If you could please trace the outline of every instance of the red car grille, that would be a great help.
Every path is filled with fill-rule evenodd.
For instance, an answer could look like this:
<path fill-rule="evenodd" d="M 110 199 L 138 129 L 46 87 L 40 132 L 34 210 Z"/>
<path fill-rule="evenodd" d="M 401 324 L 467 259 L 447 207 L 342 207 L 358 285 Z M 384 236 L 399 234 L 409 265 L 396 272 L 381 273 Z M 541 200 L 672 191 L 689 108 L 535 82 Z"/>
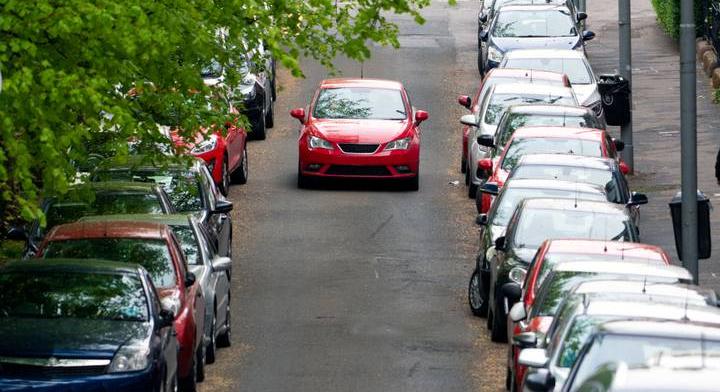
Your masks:
<path fill-rule="evenodd" d="M 371 153 L 375 152 L 378 148 L 380 144 L 360 144 L 342 143 L 337 144 L 343 152 L 350 153 Z"/>
<path fill-rule="evenodd" d="M 332 165 L 326 172 L 326 174 L 333 175 L 346 175 L 351 176 L 355 175 L 360 176 L 390 176 L 392 173 L 384 166 L 361 166 L 339 165 Z"/>

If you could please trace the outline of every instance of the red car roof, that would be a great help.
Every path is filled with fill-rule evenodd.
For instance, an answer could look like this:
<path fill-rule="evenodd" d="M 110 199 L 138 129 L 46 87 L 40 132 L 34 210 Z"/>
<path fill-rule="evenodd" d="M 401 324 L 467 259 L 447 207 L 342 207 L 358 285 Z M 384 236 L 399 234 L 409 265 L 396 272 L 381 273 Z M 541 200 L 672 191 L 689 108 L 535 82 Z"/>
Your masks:
<path fill-rule="evenodd" d="M 339 78 L 337 79 L 327 79 L 321 82 L 320 88 L 358 87 L 370 87 L 377 88 L 398 89 L 398 90 L 402 89 L 402 84 L 396 81 L 377 79 L 344 78 Z"/>
<path fill-rule="evenodd" d="M 167 225 L 147 222 L 107 221 L 104 222 L 80 222 L 58 225 L 47 236 L 46 241 L 55 241 L 75 239 L 98 238 L 108 237 L 111 238 L 132 238 L 165 239 L 168 235 Z"/>
<path fill-rule="evenodd" d="M 548 253 L 574 253 L 606 255 L 613 255 L 619 258 L 625 257 L 669 262 L 670 258 L 666 251 L 657 246 L 647 244 L 612 241 L 592 240 L 551 240 L 549 246 Z"/>
<path fill-rule="evenodd" d="M 603 130 L 587 128 L 578 128 L 546 126 L 538 126 L 536 127 L 522 127 L 517 129 L 513 134 L 512 138 L 535 137 L 568 138 L 601 141 L 604 132 Z"/>

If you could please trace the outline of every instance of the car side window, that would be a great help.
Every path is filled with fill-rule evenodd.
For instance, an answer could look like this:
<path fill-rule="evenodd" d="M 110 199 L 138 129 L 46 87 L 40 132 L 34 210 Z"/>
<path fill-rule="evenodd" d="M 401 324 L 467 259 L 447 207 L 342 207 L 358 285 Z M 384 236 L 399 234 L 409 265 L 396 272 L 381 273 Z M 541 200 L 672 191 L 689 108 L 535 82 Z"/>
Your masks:
<path fill-rule="evenodd" d="M 204 239 L 204 246 L 206 246 L 209 253 L 210 257 L 213 257 L 219 253 L 215 241 L 211 241 L 212 237 L 204 226 L 200 225 L 199 230 Z"/>
<path fill-rule="evenodd" d="M 202 173 L 202 181 L 204 185 L 208 192 L 207 196 L 209 205 L 208 206 L 209 209 L 214 209 L 217 203 L 218 195 L 218 191 L 216 186 L 214 182 L 212 181 L 211 176 L 207 168 L 203 166 L 201 169 Z"/>
<path fill-rule="evenodd" d="M 152 308 L 154 313 L 159 313 L 163 309 L 161 305 L 156 287 L 154 285 L 152 280 L 147 271 L 143 272 L 145 280 L 148 284 L 149 293 L 150 297 L 149 299 L 149 303 Z"/>
<path fill-rule="evenodd" d="M 181 276 L 184 276 L 186 274 L 187 266 L 187 260 L 180 244 L 173 232 L 169 232 L 171 242 L 176 251 L 180 258 L 181 264 L 180 262 L 181 270 Z"/>

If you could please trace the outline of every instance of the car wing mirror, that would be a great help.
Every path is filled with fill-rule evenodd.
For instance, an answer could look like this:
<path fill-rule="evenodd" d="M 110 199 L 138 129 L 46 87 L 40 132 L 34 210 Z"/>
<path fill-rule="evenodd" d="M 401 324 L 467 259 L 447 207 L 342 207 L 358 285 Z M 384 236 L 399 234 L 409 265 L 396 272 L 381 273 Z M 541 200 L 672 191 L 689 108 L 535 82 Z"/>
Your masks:
<path fill-rule="evenodd" d="M 19 241 L 28 241 L 29 237 L 27 231 L 22 227 L 13 227 L 9 229 L 9 230 L 6 237 L 8 240 Z"/>
<path fill-rule="evenodd" d="M 524 302 L 521 301 L 514 304 L 511 309 L 509 313 L 510 319 L 514 322 L 519 322 L 523 320 L 528 316 L 526 311 Z M 512 339 L 515 340 L 515 338 Z"/>
<path fill-rule="evenodd" d="M 485 41 L 487 41 L 488 36 L 488 32 L 485 30 L 478 32 L 479 39 L 484 42 Z"/>
<path fill-rule="evenodd" d="M 429 113 L 425 111 L 421 110 L 417 110 L 415 113 L 415 123 L 418 125 L 423 122 L 427 120 L 429 117 Z"/>
<path fill-rule="evenodd" d="M 173 311 L 166 309 L 161 309 L 158 316 L 158 328 L 172 327 L 174 322 L 175 316 L 173 312 Z"/>
<path fill-rule="evenodd" d="M 488 218 L 487 214 L 478 214 L 476 218 L 476 224 L 479 226 L 486 226 L 488 223 Z"/>
<path fill-rule="evenodd" d="M 499 236 L 495 241 L 495 247 L 496 251 L 504 251 L 505 249 L 506 243 L 505 245 L 506 239 L 506 237 L 504 236 Z"/>
<path fill-rule="evenodd" d="M 305 122 L 305 110 L 302 108 L 295 108 L 290 111 L 290 115 L 294 118 L 296 118 L 302 124 L 306 123 Z"/>
<path fill-rule="evenodd" d="M 495 196 L 499 194 L 499 188 L 497 183 L 489 182 L 487 182 L 480 186 L 479 190 L 480 192 L 489 194 Z"/>
<path fill-rule="evenodd" d="M 541 369 L 539 370 L 528 374 L 525 381 L 525 386 L 530 390 L 534 392 L 537 391 L 542 391 L 542 392 L 554 390 L 555 386 L 555 379 L 548 369 Z"/>
<path fill-rule="evenodd" d="M 483 146 L 490 147 L 494 147 L 494 143 L 493 136 L 488 134 L 482 134 L 477 137 L 477 140 L 478 144 Z"/>
<path fill-rule="evenodd" d="M 213 260 L 212 265 L 213 271 L 217 271 L 217 272 L 230 270 L 232 267 L 232 259 L 228 257 L 218 257 Z"/>
<path fill-rule="evenodd" d="M 591 40 L 595 38 L 595 33 L 591 31 L 584 31 L 582 35 L 582 37 L 583 41 L 587 41 Z"/>
<path fill-rule="evenodd" d="M 468 114 L 461 117 L 460 120 L 461 124 L 473 127 L 477 127 L 478 125 L 476 116 L 472 114 Z"/>
<path fill-rule="evenodd" d="M 632 192 L 630 202 L 627 204 L 634 205 L 643 205 L 648 203 L 648 198 L 645 194 L 636 192 Z"/>
<path fill-rule="evenodd" d="M 628 165 L 623 161 L 620 161 L 618 165 L 620 170 L 623 175 L 627 175 L 630 171 L 630 169 Z"/>
<path fill-rule="evenodd" d="M 479 24 L 483 24 L 487 22 L 488 18 L 488 17 L 487 13 L 483 12 L 481 12 L 478 16 L 478 20 Z"/>
<path fill-rule="evenodd" d="M 525 332 L 517 335 L 513 336 L 513 343 L 517 345 L 523 349 L 536 347 L 537 343 L 537 334 L 534 332 Z"/>
<path fill-rule="evenodd" d="M 507 298 L 510 303 L 514 303 L 520 300 L 522 293 L 522 289 L 520 283 L 512 282 L 508 282 L 501 287 L 501 291 L 504 297 Z"/>
<path fill-rule="evenodd" d="M 578 21 L 582 21 L 586 19 L 587 19 L 588 16 L 586 12 L 578 12 L 577 15 L 577 19 Z"/>
<path fill-rule="evenodd" d="M 612 141 L 615 147 L 616 151 L 621 152 L 619 151 L 623 151 L 625 147 L 625 143 L 621 140 L 614 138 L 612 138 Z"/>
<path fill-rule="evenodd" d="M 469 96 L 465 95 L 462 95 L 458 97 L 458 103 L 462 106 L 466 108 L 470 109 L 472 105 L 472 100 Z"/>
<path fill-rule="evenodd" d="M 193 273 L 188 271 L 185 276 L 185 278 L 184 282 L 186 287 L 190 287 L 194 285 L 196 281 L 196 275 Z"/>
<path fill-rule="evenodd" d="M 211 212 L 214 214 L 225 214 L 230 212 L 233 208 L 233 203 L 229 201 L 225 200 L 218 200 L 216 203 L 215 209 Z"/>
<path fill-rule="evenodd" d="M 518 362 L 520 365 L 537 368 L 542 368 L 546 366 L 548 362 L 548 358 L 545 349 L 537 348 L 528 348 L 522 350 L 519 355 Z"/>
<path fill-rule="evenodd" d="M 478 160 L 477 166 L 479 170 L 486 171 L 492 170 L 493 166 L 492 160 L 488 158 L 486 158 Z"/>

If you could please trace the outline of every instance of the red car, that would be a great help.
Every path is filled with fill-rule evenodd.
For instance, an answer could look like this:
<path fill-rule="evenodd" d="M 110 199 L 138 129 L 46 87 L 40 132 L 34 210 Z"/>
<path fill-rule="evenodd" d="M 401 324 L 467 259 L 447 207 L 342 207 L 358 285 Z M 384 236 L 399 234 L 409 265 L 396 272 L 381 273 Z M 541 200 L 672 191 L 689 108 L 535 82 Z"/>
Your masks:
<path fill-rule="evenodd" d="M 622 142 L 616 142 L 606 131 L 598 129 L 559 127 L 526 127 L 517 129 L 510 139 L 499 157 L 481 159 L 478 163 L 478 170 L 486 173 L 488 183 L 495 183 L 501 188 L 510 173 L 522 156 L 530 154 L 569 154 L 592 157 L 603 157 L 617 159 L 625 175 L 627 167 L 618 156 L 618 146 L 622 146 Z M 476 201 L 479 213 L 487 213 L 491 207 L 492 195 L 484 192 L 477 192 Z M 491 173 L 488 177 L 487 173 Z"/>
<path fill-rule="evenodd" d="M 314 95 L 307 112 L 303 108 L 294 109 L 289 113 L 302 123 L 299 139 L 298 186 L 302 188 L 309 186 L 312 179 L 325 178 L 346 178 L 391 179 L 406 181 L 409 189 L 417 190 L 419 186 L 419 165 L 421 134 L 419 124 L 428 119 L 428 113 L 412 107 L 407 93 L 400 82 L 370 79 L 333 79 L 323 81 Z"/>
<path fill-rule="evenodd" d="M 214 180 L 222 194 L 227 196 L 231 183 L 246 184 L 248 177 L 247 134 L 243 128 L 237 125 L 237 120 L 225 122 L 225 135 L 219 129 L 207 136 L 208 129 L 204 129 L 197 133 L 192 143 L 182 139 L 177 132 L 172 132 L 171 137 L 176 145 L 187 149 L 189 153 L 204 160 Z M 231 106 L 231 114 L 236 116 L 240 113 Z"/>
<path fill-rule="evenodd" d="M 196 382 L 201 381 L 204 376 L 205 348 L 203 341 L 205 303 L 201 289 L 195 282 L 195 276 L 186 269 L 186 259 L 179 242 L 167 225 L 153 223 L 139 222 L 105 221 L 107 222 L 78 222 L 56 226 L 46 237 L 38 253 L 39 258 L 103 259 L 115 261 L 139 263 L 149 272 L 165 307 L 173 311 L 175 316 L 174 326 L 180 350 L 178 358 L 178 374 L 182 390 L 194 391 Z"/>
<path fill-rule="evenodd" d="M 622 261 L 643 263 L 670 264 L 670 258 L 666 251 L 659 247 L 647 244 L 609 241 L 585 240 L 546 240 L 539 248 L 529 267 L 523 288 L 522 301 L 514 306 L 524 306 L 526 315 L 530 315 L 538 290 L 555 263 L 567 261 Z M 509 318 L 508 323 L 509 336 L 514 337 L 527 332 L 534 332 L 544 336 L 552 322 L 553 317 L 539 316 L 516 322 Z M 521 348 L 515 340 L 511 338 L 510 342 L 508 360 L 508 373 L 511 377 L 515 377 L 515 385 L 520 386 L 527 368 L 519 365 L 517 361 Z"/>
<path fill-rule="evenodd" d="M 481 101 L 492 86 L 501 83 L 514 83 L 521 82 L 571 87 L 569 78 L 564 74 L 554 72 L 522 69 L 502 68 L 494 68 L 485 74 L 479 85 L 476 93 L 472 99 L 468 95 L 458 96 L 458 104 L 469 109 L 472 114 L 477 114 L 481 106 Z M 465 173 L 467 166 L 468 139 L 473 127 L 464 124 L 462 131 L 462 149 L 461 172 Z"/>

